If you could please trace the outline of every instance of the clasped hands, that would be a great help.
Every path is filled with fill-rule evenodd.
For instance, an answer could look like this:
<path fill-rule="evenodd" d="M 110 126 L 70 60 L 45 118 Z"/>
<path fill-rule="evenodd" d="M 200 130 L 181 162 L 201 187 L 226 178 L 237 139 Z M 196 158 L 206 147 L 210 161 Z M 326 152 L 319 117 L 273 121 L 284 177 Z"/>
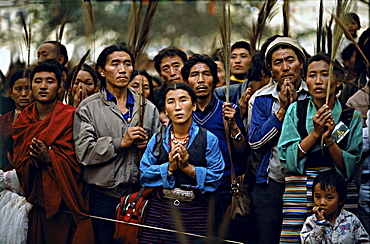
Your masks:
<path fill-rule="evenodd" d="M 188 167 L 192 167 L 193 166 L 188 163 L 189 157 L 189 155 L 186 149 L 183 145 L 179 144 L 176 144 L 169 153 L 169 165 L 168 169 L 171 173 L 172 172 L 179 168 L 180 169 L 183 171 L 190 172 L 190 170 L 188 171 Z"/>
<path fill-rule="evenodd" d="M 297 101 L 298 97 L 298 95 L 294 86 L 288 79 L 285 79 L 283 83 L 280 88 L 279 98 L 280 100 L 280 107 L 284 108 L 286 110 L 289 106 L 291 104 L 296 101 Z"/>
<path fill-rule="evenodd" d="M 332 112 L 326 104 L 324 104 L 315 114 L 312 118 L 314 126 L 314 130 L 312 131 L 316 134 L 317 138 L 321 136 L 326 144 L 330 142 L 332 140 L 331 135 L 336 125 L 331 113 Z"/>
<path fill-rule="evenodd" d="M 48 151 L 48 149 L 44 142 L 35 138 L 33 138 L 30 145 L 30 155 L 38 161 L 36 162 L 45 163 L 49 163 L 51 162 L 50 155 Z M 37 164 L 36 166 L 38 166 Z"/>

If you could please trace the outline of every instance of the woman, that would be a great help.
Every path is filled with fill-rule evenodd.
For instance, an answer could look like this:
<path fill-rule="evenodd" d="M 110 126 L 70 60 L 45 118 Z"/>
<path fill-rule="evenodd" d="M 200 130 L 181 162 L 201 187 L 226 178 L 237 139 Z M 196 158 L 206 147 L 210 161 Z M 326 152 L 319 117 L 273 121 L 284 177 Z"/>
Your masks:
<path fill-rule="evenodd" d="M 145 224 L 166 229 L 179 230 L 176 226 L 183 224 L 185 232 L 201 235 L 206 235 L 206 224 L 208 210 L 207 197 L 210 193 L 215 191 L 219 185 L 223 174 L 224 162 L 218 144 L 218 140 L 213 134 L 198 126 L 193 122 L 192 113 L 196 107 L 196 96 L 192 89 L 184 83 L 173 83 L 165 90 L 164 95 L 165 112 L 172 122 L 166 130 L 152 137 L 140 163 L 141 183 L 144 187 L 151 187 L 155 188 L 149 207 Z M 144 228 L 140 243 L 178 243 L 175 233 Z M 189 197 L 181 198 L 176 193 L 188 193 Z M 182 236 L 189 241 L 194 240 L 194 236 Z"/>
<path fill-rule="evenodd" d="M 148 74 L 146 70 L 134 70 L 131 76 L 129 85 L 127 86 L 130 88 L 136 92 L 139 93 L 141 92 L 139 90 L 140 86 L 141 81 L 143 85 L 142 86 L 144 97 L 145 98 L 151 100 L 153 89 L 152 77 Z"/>
<path fill-rule="evenodd" d="M 97 92 L 99 88 L 97 75 L 95 70 L 90 66 L 84 63 L 76 76 L 74 81 L 72 81 L 73 78 L 77 69 L 77 66 L 74 66 L 69 73 L 66 83 L 67 86 L 66 91 L 70 87 L 71 91 L 68 97 L 69 99 L 68 104 L 75 107 L 78 107 L 82 100 L 91 95 Z"/>
<path fill-rule="evenodd" d="M 29 73 L 28 70 L 21 70 L 14 72 L 10 79 L 11 97 L 15 104 L 15 108 L 1 117 L 1 136 L 2 146 L 4 150 L 2 153 L 2 162 L 0 168 L 4 169 L 5 171 L 10 169 L 11 156 L 12 148 L 12 126 L 14 122 L 18 117 L 21 111 L 31 103 L 32 97 L 32 93 L 30 87 Z"/>
<path fill-rule="evenodd" d="M 347 26 L 346 26 L 348 31 L 356 42 L 360 41 L 359 40 L 359 38 L 357 34 L 358 30 L 360 30 L 361 26 L 361 24 L 359 16 L 355 13 L 351 12 L 352 13 L 347 13 L 345 17 L 348 21 Z M 343 37 L 337 51 L 336 59 L 342 64 L 343 64 L 343 61 L 341 56 L 343 51 L 348 45 L 352 43 L 352 41 L 345 37 Z"/>
<path fill-rule="evenodd" d="M 304 73 L 309 91 L 312 97 L 308 100 L 294 103 L 289 107 L 284 119 L 282 131 L 278 144 L 279 155 L 280 161 L 287 171 L 285 192 L 283 199 L 284 203 L 283 216 L 283 230 L 281 236 L 281 242 L 294 242 L 299 243 L 299 233 L 306 218 L 312 213 L 313 202 L 310 194 L 313 177 L 322 171 L 333 168 L 347 181 L 353 179 L 356 164 L 360 161 L 362 150 L 362 129 L 361 118 L 357 111 L 342 106 L 335 95 L 336 86 L 340 85 L 339 79 L 344 76 L 339 65 L 336 61 L 329 88 L 329 73 L 330 58 L 328 54 L 319 53 L 311 58 L 306 65 Z M 348 205 L 354 196 L 348 193 L 346 208 L 353 212 L 353 205 Z M 344 132 L 348 129 L 347 134 L 336 133 L 338 126 L 344 122 L 340 131 Z M 326 103 L 327 90 L 329 89 L 329 98 Z M 344 135 L 338 139 L 335 139 L 336 135 Z M 356 193 L 351 189 L 349 192 Z"/>

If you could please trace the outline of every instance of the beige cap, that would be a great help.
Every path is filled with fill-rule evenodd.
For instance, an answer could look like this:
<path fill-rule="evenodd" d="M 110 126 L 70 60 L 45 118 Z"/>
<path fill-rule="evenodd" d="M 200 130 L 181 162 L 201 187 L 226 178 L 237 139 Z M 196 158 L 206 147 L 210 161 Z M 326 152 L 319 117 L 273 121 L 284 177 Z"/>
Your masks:
<path fill-rule="evenodd" d="M 279 37 L 274 40 L 274 41 L 270 43 L 266 50 L 265 54 L 266 62 L 267 65 L 268 61 L 267 63 L 267 58 L 271 53 L 271 51 L 275 49 L 277 47 L 283 45 L 291 46 L 296 52 L 297 55 L 300 55 L 303 60 L 304 61 L 306 57 L 303 51 L 303 49 L 297 40 L 290 37 Z"/>

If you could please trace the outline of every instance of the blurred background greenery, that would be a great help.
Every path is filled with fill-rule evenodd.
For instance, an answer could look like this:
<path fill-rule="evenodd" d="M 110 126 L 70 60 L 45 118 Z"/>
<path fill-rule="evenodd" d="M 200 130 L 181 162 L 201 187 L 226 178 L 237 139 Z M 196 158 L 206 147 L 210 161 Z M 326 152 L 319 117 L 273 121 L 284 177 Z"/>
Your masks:
<path fill-rule="evenodd" d="M 95 33 L 93 33 L 87 10 L 83 0 L 44 0 L 34 1 L 0 0 L 0 68 L 5 72 L 11 62 L 26 60 L 26 49 L 23 37 L 23 29 L 20 19 L 20 11 L 26 16 L 27 23 L 31 25 L 32 38 L 31 53 L 31 64 L 35 64 L 37 50 L 41 43 L 48 40 L 55 40 L 62 18 L 68 13 L 68 18 L 62 41 L 67 47 L 72 66 L 77 63 L 80 58 L 87 50 L 91 48 L 90 62 L 94 61 L 102 49 L 109 44 L 126 42 L 128 30 L 128 20 L 131 1 L 91 1 L 94 14 Z M 154 18 L 150 36 L 150 43 L 146 53 L 151 60 L 161 48 L 171 45 L 181 46 L 188 54 L 197 53 L 211 53 L 216 47 L 220 47 L 218 32 L 218 20 L 220 13 L 220 6 L 218 1 L 209 0 L 205 1 L 159 1 L 157 12 Z M 290 10 L 290 35 L 299 39 L 301 43 L 309 53 L 313 54 L 316 37 L 316 29 L 319 5 L 319 0 L 290 0 L 289 4 Z M 250 31 L 252 22 L 257 20 L 258 13 L 264 1 L 253 1 L 231 0 L 232 30 L 232 42 L 240 40 L 248 40 L 248 31 Z M 282 8 L 283 0 L 278 0 L 275 6 L 277 13 L 268 25 L 263 34 L 262 41 L 273 34 L 282 34 L 283 26 Z M 362 28 L 360 33 L 368 27 L 369 11 L 369 1 L 353 1 L 362 22 Z M 336 2 L 335 0 L 324 0 L 326 11 L 332 12 Z M 325 12 L 326 20 L 329 14 Z"/>

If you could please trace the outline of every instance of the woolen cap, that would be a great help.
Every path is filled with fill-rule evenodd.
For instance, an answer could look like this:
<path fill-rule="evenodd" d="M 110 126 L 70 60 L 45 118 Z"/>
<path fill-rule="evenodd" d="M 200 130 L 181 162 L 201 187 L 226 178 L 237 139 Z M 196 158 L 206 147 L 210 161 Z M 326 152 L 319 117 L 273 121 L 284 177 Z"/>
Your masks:
<path fill-rule="evenodd" d="M 267 65 L 269 63 L 267 59 L 272 53 L 271 52 L 277 47 L 283 45 L 291 46 L 296 52 L 296 54 L 301 56 L 302 60 L 304 61 L 306 57 L 303 51 L 303 49 L 297 40 L 290 37 L 279 37 L 274 40 L 274 41 L 270 43 L 266 50 L 265 55 Z"/>

